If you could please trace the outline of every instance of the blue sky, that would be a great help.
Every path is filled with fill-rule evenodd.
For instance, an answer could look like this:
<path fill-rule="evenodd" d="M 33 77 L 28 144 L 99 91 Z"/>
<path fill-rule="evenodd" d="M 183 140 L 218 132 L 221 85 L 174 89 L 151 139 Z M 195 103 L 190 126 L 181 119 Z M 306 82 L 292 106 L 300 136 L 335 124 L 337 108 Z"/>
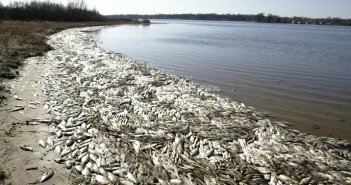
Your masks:
<path fill-rule="evenodd" d="M 351 0 L 87 0 L 90 7 L 94 7 L 103 14 L 144 14 L 167 13 L 236 13 L 247 14 L 270 13 L 282 16 L 296 16 L 319 17 L 327 17 L 329 16 L 334 17 L 351 18 Z M 69 0 L 52 0 L 50 1 L 66 3 Z M 5 4 L 6 4 L 12 0 L 0 0 Z M 27 2 L 31 0 L 23 0 Z"/>

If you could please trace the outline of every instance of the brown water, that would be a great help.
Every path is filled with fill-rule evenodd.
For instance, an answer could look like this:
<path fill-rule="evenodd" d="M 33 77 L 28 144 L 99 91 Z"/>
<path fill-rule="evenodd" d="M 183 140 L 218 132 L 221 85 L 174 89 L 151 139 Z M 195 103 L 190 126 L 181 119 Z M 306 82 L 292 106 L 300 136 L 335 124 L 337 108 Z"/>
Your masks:
<path fill-rule="evenodd" d="M 351 27 L 304 25 L 270 24 L 230 22 L 157 20 L 165 24 L 153 24 L 149 26 L 143 26 L 127 25 L 104 29 L 94 34 L 95 38 L 100 41 L 103 47 L 113 50 L 144 61 L 155 67 L 167 72 L 187 77 L 195 81 L 220 88 L 219 93 L 249 105 L 277 116 L 279 120 L 287 121 L 294 124 L 294 128 L 318 135 L 331 136 L 341 138 L 351 139 Z"/>

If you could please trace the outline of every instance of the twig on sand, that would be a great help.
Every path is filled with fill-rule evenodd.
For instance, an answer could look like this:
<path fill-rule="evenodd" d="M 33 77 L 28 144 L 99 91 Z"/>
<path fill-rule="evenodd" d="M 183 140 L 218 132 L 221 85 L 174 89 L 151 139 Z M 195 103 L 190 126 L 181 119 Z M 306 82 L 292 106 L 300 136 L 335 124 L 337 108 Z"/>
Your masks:
<path fill-rule="evenodd" d="M 11 112 L 16 112 L 17 111 L 24 110 L 25 109 L 24 105 L 23 107 L 16 107 L 11 110 Z"/>
<path fill-rule="evenodd" d="M 30 130 L 26 131 L 18 131 L 22 133 L 27 132 L 38 133 L 39 132 L 50 133 L 51 135 L 51 132 L 44 130 Z"/>
<path fill-rule="evenodd" d="M 28 131 L 18 131 L 22 133 L 26 132 L 37 133 L 37 131 L 35 130 L 32 130 Z"/>
<path fill-rule="evenodd" d="M 27 171 L 34 170 L 38 170 L 38 167 L 27 167 L 26 169 Z"/>

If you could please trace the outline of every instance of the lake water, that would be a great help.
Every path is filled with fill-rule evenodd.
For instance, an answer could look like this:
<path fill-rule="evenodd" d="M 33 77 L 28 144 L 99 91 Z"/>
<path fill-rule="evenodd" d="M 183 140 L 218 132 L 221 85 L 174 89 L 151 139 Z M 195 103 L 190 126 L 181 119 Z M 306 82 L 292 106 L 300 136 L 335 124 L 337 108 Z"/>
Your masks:
<path fill-rule="evenodd" d="M 187 77 L 200 83 L 219 87 L 221 94 L 232 98 L 249 106 L 253 106 L 259 110 L 268 112 L 276 116 L 281 120 L 293 123 L 295 128 L 314 134 L 351 139 L 351 27 L 333 26 L 273 24 L 215 21 L 151 20 L 155 23 L 148 26 L 136 25 L 124 25 L 103 29 L 93 34 L 96 40 L 100 41 L 103 47 L 146 62 L 155 67 L 167 72 Z"/>

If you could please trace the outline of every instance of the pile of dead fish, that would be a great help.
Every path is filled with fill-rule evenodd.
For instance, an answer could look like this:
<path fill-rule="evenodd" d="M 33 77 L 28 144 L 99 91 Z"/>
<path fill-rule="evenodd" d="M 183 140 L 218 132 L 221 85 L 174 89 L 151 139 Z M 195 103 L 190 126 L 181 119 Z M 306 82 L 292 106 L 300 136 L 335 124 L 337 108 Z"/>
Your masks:
<path fill-rule="evenodd" d="M 211 94 L 206 88 L 190 82 L 183 78 L 169 75 L 122 55 L 107 51 L 97 46 L 86 28 L 67 30 L 51 36 L 49 42 L 54 49 L 45 56 L 49 64 L 49 68 L 46 74 L 43 90 L 47 98 L 46 107 L 57 121 L 50 125 L 52 136 L 39 142 L 41 146 L 57 153 L 58 157 L 55 161 L 62 164 L 73 173 L 82 177 L 91 184 L 202 184 L 206 185 L 219 184 L 351 184 L 351 145 L 349 141 L 313 136 L 290 129 L 283 123 L 272 122 L 262 114 L 243 104 Z"/>

